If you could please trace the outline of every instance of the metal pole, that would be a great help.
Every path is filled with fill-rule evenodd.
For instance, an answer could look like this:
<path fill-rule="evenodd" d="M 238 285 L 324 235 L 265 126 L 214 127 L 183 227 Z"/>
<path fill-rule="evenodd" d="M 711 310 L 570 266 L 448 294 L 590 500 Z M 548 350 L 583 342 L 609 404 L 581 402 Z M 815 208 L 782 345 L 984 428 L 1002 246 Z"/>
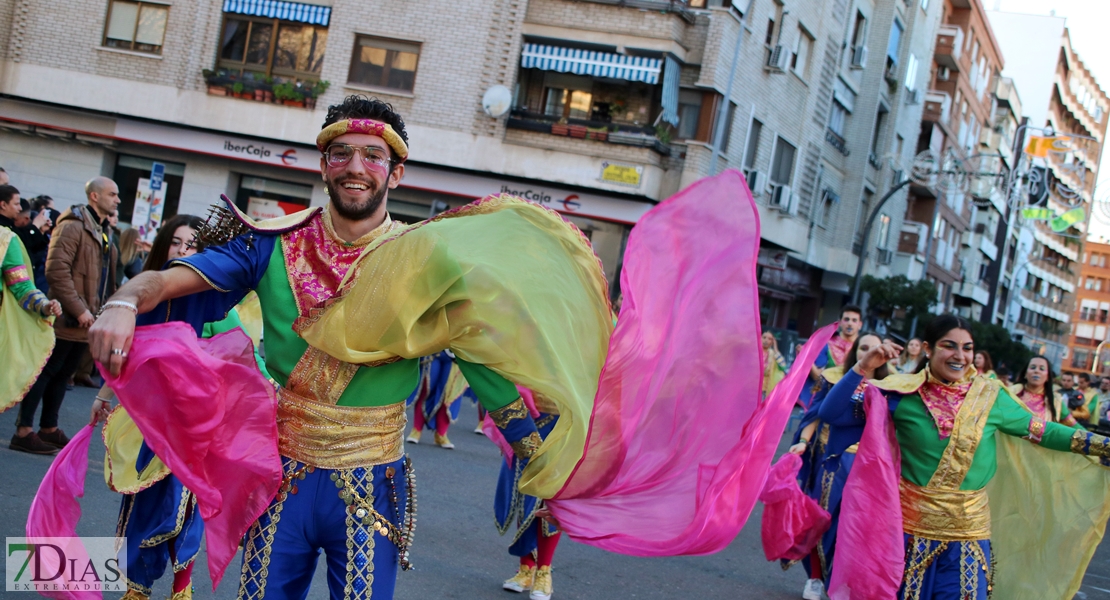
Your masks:
<path fill-rule="evenodd" d="M 739 60 L 744 29 L 743 23 L 738 23 L 738 31 L 733 60 L 730 69 L 725 92 L 722 98 L 722 105 L 718 113 L 713 146 L 713 159 L 710 168 L 710 175 L 717 175 L 718 167 L 726 124 L 731 102 L 732 89 Z"/>
<path fill-rule="evenodd" d="M 879 201 L 869 216 L 862 233 L 861 242 L 860 255 L 855 274 L 852 295 L 852 304 L 859 305 L 859 300 L 860 288 L 863 269 L 868 255 L 868 243 L 872 226 L 880 211 L 887 201 L 895 195 L 900 190 L 911 183 L 911 179 L 907 178 L 890 189 Z"/>

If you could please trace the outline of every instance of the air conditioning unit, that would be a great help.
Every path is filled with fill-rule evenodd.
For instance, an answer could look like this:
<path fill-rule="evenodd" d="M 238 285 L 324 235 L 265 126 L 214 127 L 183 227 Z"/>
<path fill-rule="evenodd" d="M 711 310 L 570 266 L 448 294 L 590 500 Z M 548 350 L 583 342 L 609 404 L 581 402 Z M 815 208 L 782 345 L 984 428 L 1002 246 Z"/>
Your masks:
<path fill-rule="evenodd" d="M 781 184 L 773 184 L 771 187 L 771 195 L 769 201 L 770 207 L 788 214 L 792 207 L 792 190 L 790 186 Z"/>
<path fill-rule="evenodd" d="M 891 265 L 893 258 L 893 251 L 888 249 L 877 249 L 877 263 L 880 265 Z"/>
<path fill-rule="evenodd" d="M 785 49 L 783 45 L 779 44 L 770 49 L 765 67 L 766 70 L 776 73 L 780 73 L 785 72 L 786 65 L 789 54 Z"/>
<path fill-rule="evenodd" d="M 764 174 L 754 169 L 748 169 L 743 172 L 753 197 L 759 197 L 765 192 L 766 182 Z"/>
<path fill-rule="evenodd" d="M 868 50 L 866 46 L 857 46 L 853 48 L 851 56 L 851 67 L 855 69 L 861 69 L 865 68 L 867 59 Z"/>
<path fill-rule="evenodd" d="M 938 68 L 936 77 L 938 81 L 948 81 L 950 77 L 950 71 L 949 67 L 942 66 Z"/>
<path fill-rule="evenodd" d="M 924 95 L 923 91 L 920 89 L 914 89 L 907 92 L 906 100 L 907 104 L 913 105 L 917 105 L 922 103 Z"/>

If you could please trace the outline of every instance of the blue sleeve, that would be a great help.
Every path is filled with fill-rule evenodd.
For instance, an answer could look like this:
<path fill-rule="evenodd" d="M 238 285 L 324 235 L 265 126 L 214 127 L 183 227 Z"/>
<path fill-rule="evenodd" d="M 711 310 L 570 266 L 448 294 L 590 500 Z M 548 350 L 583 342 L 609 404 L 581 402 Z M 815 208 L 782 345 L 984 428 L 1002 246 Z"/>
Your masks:
<path fill-rule="evenodd" d="M 853 369 L 848 369 L 843 378 L 834 386 L 829 391 L 824 398 L 819 409 L 819 419 L 835 427 L 854 426 L 862 425 L 865 421 L 856 414 L 853 396 L 863 377 Z"/>
<path fill-rule="evenodd" d="M 277 236 L 261 236 L 256 234 L 250 244 L 243 235 L 222 246 L 211 247 L 202 252 L 189 257 L 169 261 L 165 268 L 179 267 L 190 268 L 207 281 L 214 289 L 161 303 L 153 310 L 138 317 L 137 325 L 147 325 L 175 321 L 188 322 L 200 336 L 205 323 L 221 321 L 227 317 L 231 309 L 240 302 L 249 291 L 256 288 L 266 270 L 277 240 Z"/>
<path fill-rule="evenodd" d="M 830 354 L 828 345 L 826 344 L 822 349 L 822 350 L 817 357 L 814 362 L 814 366 L 824 369 L 830 366 L 829 363 L 829 358 Z"/>
<path fill-rule="evenodd" d="M 828 381 L 822 377 L 819 390 L 814 395 L 808 408 L 802 417 L 800 424 L 795 432 L 792 444 L 797 444 L 800 440 L 800 436 L 803 429 L 810 424 L 816 421 L 820 420 L 819 411 L 824 399 L 828 393 L 832 386 Z"/>

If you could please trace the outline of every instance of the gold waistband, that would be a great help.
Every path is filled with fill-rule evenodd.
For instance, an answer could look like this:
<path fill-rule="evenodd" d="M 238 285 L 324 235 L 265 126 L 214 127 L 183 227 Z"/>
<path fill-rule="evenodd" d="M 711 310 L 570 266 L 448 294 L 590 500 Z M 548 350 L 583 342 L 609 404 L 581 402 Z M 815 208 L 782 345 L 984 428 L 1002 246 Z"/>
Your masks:
<path fill-rule="evenodd" d="M 990 512 L 986 490 L 948 490 L 920 487 L 901 478 L 900 483 L 900 495 L 903 519 L 903 528 L 905 533 L 940 541 L 965 541 L 989 539 L 991 531 Z"/>
<path fill-rule="evenodd" d="M 280 454 L 311 466 L 329 469 L 348 469 L 390 463 L 403 457 L 403 433 L 407 421 L 404 402 L 380 407 L 348 407 L 325 404 L 312 401 L 281 387 L 278 394 L 277 422 Z"/>

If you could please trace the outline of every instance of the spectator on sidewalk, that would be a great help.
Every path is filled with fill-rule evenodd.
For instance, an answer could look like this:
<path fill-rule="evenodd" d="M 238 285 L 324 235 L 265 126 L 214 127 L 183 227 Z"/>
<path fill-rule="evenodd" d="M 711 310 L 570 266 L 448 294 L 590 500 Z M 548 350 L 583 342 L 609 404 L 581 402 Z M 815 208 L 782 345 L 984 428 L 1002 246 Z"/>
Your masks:
<path fill-rule="evenodd" d="M 40 376 L 23 399 L 17 422 L 17 430 L 11 441 L 10 448 L 31 453 L 52 454 L 70 440 L 58 426 L 58 414 L 65 395 L 67 381 L 76 371 L 80 360 L 87 349 L 87 332 L 102 304 L 115 290 L 115 274 L 116 252 L 110 241 L 108 218 L 119 203 L 118 185 L 107 177 L 95 177 L 84 186 L 89 204 L 71 207 L 60 216 L 54 230 L 48 251 L 46 274 L 50 288 L 50 297 L 61 301 L 63 316 L 55 321 L 55 347 Z M 33 431 L 34 416 L 41 402 L 42 406 L 38 434 Z"/>

